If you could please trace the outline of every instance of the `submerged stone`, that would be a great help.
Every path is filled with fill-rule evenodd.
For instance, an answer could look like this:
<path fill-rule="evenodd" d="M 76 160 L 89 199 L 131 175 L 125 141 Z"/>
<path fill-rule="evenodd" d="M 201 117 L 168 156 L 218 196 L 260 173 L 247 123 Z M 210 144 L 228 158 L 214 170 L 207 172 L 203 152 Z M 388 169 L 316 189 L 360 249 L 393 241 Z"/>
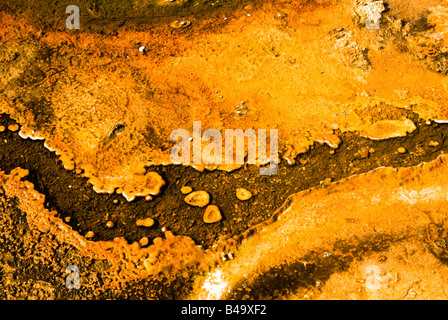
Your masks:
<path fill-rule="evenodd" d="M 174 21 L 169 25 L 173 28 L 182 28 L 187 27 L 192 23 L 189 21 L 185 21 L 187 20 L 181 21 L 177 20 L 175 21 Z"/>
<path fill-rule="evenodd" d="M 136 224 L 137 226 L 150 227 L 154 225 L 154 219 L 150 218 L 145 218 L 147 219 L 141 219 L 136 221 Z"/>
<path fill-rule="evenodd" d="M 215 223 L 221 220 L 223 218 L 219 209 L 216 205 L 209 205 L 207 207 L 203 217 L 203 221 L 206 223 Z"/>
<path fill-rule="evenodd" d="M 210 198 L 209 194 L 205 191 L 195 191 L 186 196 L 184 200 L 187 203 L 193 206 L 204 207 L 209 204 Z"/>
<path fill-rule="evenodd" d="M 187 194 L 191 193 L 193 189 L 189 186 L 185 186 L 181 188 L 181 193 L 186 194 Z"/>
<path fill-rule="evenodd" d="M 251 198 L 252 197 L 252 193 L 248 190 L 244 188 L 238 188 L 236 192 L 236 195 L 239 200 L 244 201 L 245 201 Z"/>

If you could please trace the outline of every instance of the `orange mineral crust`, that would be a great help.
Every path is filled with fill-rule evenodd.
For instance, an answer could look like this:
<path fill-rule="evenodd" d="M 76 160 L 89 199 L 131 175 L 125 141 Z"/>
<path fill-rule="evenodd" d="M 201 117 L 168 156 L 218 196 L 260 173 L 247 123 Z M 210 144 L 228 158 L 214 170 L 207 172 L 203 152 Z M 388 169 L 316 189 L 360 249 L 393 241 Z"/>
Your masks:
<path fill-rule="evenodd" d="M 114 33 L 102 34 L 89 29 L 71 30 L 40 30 L 37 22 L 6 9 L 0 11 L 2 23 L 0 30 L 1 91 L 0 98 L 0 112 L 8 113 L 22 125 L 20 133 L 23 138 L 45 139 L 46 146 L 57 153 L 68 170 L 76 169 L 89 179 L 96 191 L 111 193 L 120 188 L 129 202 L 138 196 L 158 195 L 165 181 L 156 173 L 151 172 L 151 166 L 171 164 L 170 151 L 174 143 L 170 141 L 171 131 L 181 128 L 192 132 L 193 121 L 201 121 L 202 129 L 279 129 L 280 154 L 291 163 L 299 153 L 306 152 L 315 142 L 326 143 L 336 149 L 340 143 L 339 132 L 358 131 L 364 136 L 375 140 L 407 135 L 414 127 L 410 120 L 397 115 L 397 109 L 412 110 L 425 119 L 448 120 L 446 77 L 447 69 L 444 16 L 448 6 L 446 1 L 390 1 L 387 11 L 381 1 L 360 1 L 344 0 L 337 3 L 326 1 L 305 2 L 297 1 L 263 2 L 245 8 L 235 7 L 209 16 L 183 12 L 182 17 L 166 16 L 135 28 L 117 28 Z M 369 7 L 375 8 L 381 18 L 381 29 L 366 28 Z M 241 166 L 194 164 L 196 168 L 231 170 Z M 379 110 L 391 116 L 377 120 L 372 110 Z M 430 24 L 424 28 L 418 27 L 417 18 L 427 18 Z"/>

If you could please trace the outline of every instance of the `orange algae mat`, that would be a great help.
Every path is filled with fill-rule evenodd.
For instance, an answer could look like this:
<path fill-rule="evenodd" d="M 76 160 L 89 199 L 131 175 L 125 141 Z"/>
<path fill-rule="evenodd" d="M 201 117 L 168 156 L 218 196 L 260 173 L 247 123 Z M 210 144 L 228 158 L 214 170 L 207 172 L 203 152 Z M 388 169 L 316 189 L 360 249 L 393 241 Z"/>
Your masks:
<path fill-rule="evenodd" d="M 340 142 L 336 132 L 359 131 L 363 136 L 375 139 L 403 136 L 415 129 L 411 121 L 394 115 L 394 108 L 408 108 L 426 119 L 447 120 L 446 80 L 443 61 L 438 60 L 447 49 L 443 39 L 447 29 L 443 17 L 447 9 L 446 1 L 431 1 L 413 5 L 400 1 L 391 1 L 389 11 L 382 13 L 382 28 L 374 31 L 365 27 L 367 16 L 362 9 L 373 1 L 342 1 L 337 4 L 317 2 L 307 6 L 294 2 L 267 3 L 241 8 L 227 16 L 198 20 L 183 28 L 174 28 L 168 23 L 151 27 L 148 31 L 118 30 L 114 35 L 106 36 L 86 31 L 41 31 L 24 18 L 5 11 L 1 13 L 4 23 L 0 34 L 3 69 L 2 85 L 6 88 L 0 96 L 0 111 L 8 113 L 22 125 L 21 136 L 44 140 L 48 148 L 56 151 L 67 169 L 75 169 L 89 178 L 96 191 L 111 193 L 119 189 L 130 201 L 137 196 L 157 195 L 164 182 L 160 176 L 144 169 L 153 165 L 170 164 L 170 133 L 177 127 L 192 131 L 193 121 L 202 121 L 202 129 L 279 129 L 280 155 L 291 162 L 298 153 L 304 152 L 315 142 L 327 143 L 336 148 Z M 412 19 L 425 14 L 433 27 L 428 30 L 413 30 Z M 381 119 L 369 110 L 379 105 L 385 111 Z M 236 166 L 218 166 L 196 165 L 200 171 L 205 167 L 229 170 Z M 56 50 L 51 63 L 39 56 L 52 50 Z M 146 50 L 143 54 L 134 43 L 142 44 Z"/>
<path fill-rule="evenodd" d="M 448 11 L 448 1 L 420 1 L 411 3 L 396 0 L 388 2 L 388 12 L 380 3 L 382 30 L 371 30 L 365 27 L 366 17 L 362 8 L 377 1 L 318 2 L 308 6 L 290 2 L 266 3 L 239 9 L 215 22 L 185 17 L 192 23 L 184 28 L 172 28 L 169 22 L 141 31 L 119 30 L 111 37 L 89 32 L 48 31 L 43 33 L 27 19 L 6 11 L 0 12 L 2 21 L 8 21 L 0 29 L 1 86 L 5 88 L 0 95 L 0 112 L 8 113 L 21 124 L 21 137 L 45 140 L 45 145 L 60 156 L 65 168 L 86 176 L 97 192 L 122 193 L 129 201 L 138 196 L 158 195 L 165 182 L 160 175 L 150 170 L 151 165 L 170 165 L 170 133 L 179 127 L 192 131 L 193 121 L 201 120 L 203 128 L 279 129 L 281 158 L 293 163 L 297 154 L 305 152 L 316 142 L 325 143 L 336 149 L 340 143 L 339 132 L 356 131 L 363 137 L 378 140 L 405 136 L 416 129 L 412 121 L 403 117 L 397 109 L 412 110 L 424 119 L 448 122 L 445 36 L 448 30 L 444 18 Z M 112 266 L 103 276 L 106 280 L 102 290 L 140 279 L 187 271 L 196 276 L 192 298 L 227 298 L 240 286 L 249 287 L 271 269 L 297 262 L 306 264 L 310 253 L 353 257 L 361 250 L 355 246 L 359 239 L 373 239 L 379 233 L 397 241 L 386 250 L 387 263 L 379 265 L 377 254 L 370 252 L 361 263 L 355 260 L 346 272 L 333 273 L 324 290 L 291 290 L 280 298 L 342 298 L 337 292 L 339 284 L 344 283 L 345 298 L 394 298 L 411 297 L 412 289 L 427 298 L 444 297 L 445 285 L 433 281 L 416 256 L 432 267 L 440 278 L 447 278 L 447 268 L 418 245 L 427 242 L 440 257 L 446 254 L 441 242 L 447 237 L 435 227 L 443 224 L 447 196 L 447 158 L 443 156 L 433 162 L 406 169 L 384 168 L 295 194 L 267 221 L 206 251 L 186 237 L 165 232 L 166 239 L 158 238 L 147 249 L 120 239 L 109 242 L 89 242 L 44 207 L 44 196 L 36 192 L 21 168 L 0 176 L 0 185 L 8 197 L 17 197 L 31 228 L 53 234 L 61 241 L 75 247 L 82 256 L 108 260 Z M 427 17 L 431 27 L 420 31 L 411 23 L 421 16 Z M 405 264 L 393 258 L 410 249 L 417 253 Z M 45 50 L 57 52 L 50 64 L 41 56 Z M 231 169 L 235 167 L 198 165 L 197 169 Z M 145 46 L 146 52 L 139 51 L 135 42 Z M 384 113 L 375 113 L 379 106 Z"/>

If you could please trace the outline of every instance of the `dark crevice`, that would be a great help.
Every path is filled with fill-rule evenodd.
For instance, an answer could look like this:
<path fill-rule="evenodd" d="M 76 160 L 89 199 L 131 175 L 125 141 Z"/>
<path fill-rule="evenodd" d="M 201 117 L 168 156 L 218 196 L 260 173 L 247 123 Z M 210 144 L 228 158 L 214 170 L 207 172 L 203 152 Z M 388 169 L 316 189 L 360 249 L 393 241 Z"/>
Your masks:
<path fill-rule="evenodd" d="M 342 143 L 337 150 L 333 150 L 326 145 L 317 144 L 306 153 L 298 156 L 294 166 L 288 166 L 284 160 L 280 165 L 277 173 L 272 176 L 260 176 L 257 166 L 246 166 L 231 173 L 220 171 L 206 171 L 201 173 L 191 167 L 177 166 L 154 166 L 147 170 L 158 172 L 166 182 L 161 194 L 149 202 L 141 197 L 130 203 L 120 194 L 97 194 L 87 180 L 74 172 L 65 170 L 55 154 L 45 149 L 43 141 L 24 140 L 15 132 L 7 131 L 0 133 L 0 169 L 7 172 L 17 167 L 27 168 L 30 172 L 28 179 L 35 185 L 35 189 L 46 196 L 46 205 L 48 209 L 57 211 L 62 219 L 70 217 L 69 225 L 82 234 L 90 230 L 95 232 L 94 240 L 112 240 L 116 237 L 123 237 L 131 243 L 145 237 L 152 239 L 164 235 L 161 230 L 163 226 L 177 234 L 188 236 L 205 247 L 209 247 L 215 243 L 242 233 L 249 228 L 268 219 L 286 200 L 290 195 L 320 184 L 323 180 L 330 178 L 335 181 L 357 174 L 370 171 L 381 166 L 407 167 L 434 160 L 439 154 L 448 152 L 447 136 L 448 132 L 448 125 L 433 123 L 429 125 L 409 111 L 407 117 L 412 119 L 417 125 L 417 130 L 406 137 L 377 141 L 361 138 L 355 133 L 341 133 Z M 189 185 L 195 190 L 206 190 L 211 196 L 211 203 L 219 206 L 224 220 L 214 224 L 204 224 L 203 219 L 204 209 L 190 206 L 183 200 L 185 196 L 179 190 L 185 185 Z M 249 201 L 241 202 L 235 196 L 236 188 L 245 187 L 255 195 Z M 156 223 L 152 228 L 137 227 L 134 221 L 147 217 L 155 219 Z M 7 126 L 14 122 L 4 115 L 0 119 L 0 125 Z M 116 225 L 112 228 L 105 227 L 109 219 Z M 407 151 L 404 155 L 397 151 L 399 147 L 404 147 Z M 374 149 L 373 153 L 364 154 L 365 149 Z M 438 146 L 430 146 L 430 141 L 437 142 Z"/>

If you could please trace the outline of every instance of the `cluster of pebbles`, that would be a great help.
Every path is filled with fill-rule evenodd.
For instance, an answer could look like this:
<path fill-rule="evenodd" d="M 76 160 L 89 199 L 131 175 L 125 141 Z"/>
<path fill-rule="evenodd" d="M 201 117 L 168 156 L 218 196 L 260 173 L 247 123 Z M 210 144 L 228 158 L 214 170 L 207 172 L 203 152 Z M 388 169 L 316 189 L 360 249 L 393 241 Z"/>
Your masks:
<path fill-rule="evenodd" d="M 206 223 L 214 223 L 218 222 L 222 220 L 222 215 L 218 206 L 210 204 L 210 195 L 205 191 L 194 191 L 190 186 L 185 186 L 181 188 L 181 192 L 187 196 L 183 200 L 190 205 L 200 207 L 206 207 L 203 217 L 203 221 Z M 244 201 L 248 200 L 252 197 L 252 193 L 248 190 L 244 188 L 238 188 L 236 191 L 236 196 L 239 200 Z"/>

